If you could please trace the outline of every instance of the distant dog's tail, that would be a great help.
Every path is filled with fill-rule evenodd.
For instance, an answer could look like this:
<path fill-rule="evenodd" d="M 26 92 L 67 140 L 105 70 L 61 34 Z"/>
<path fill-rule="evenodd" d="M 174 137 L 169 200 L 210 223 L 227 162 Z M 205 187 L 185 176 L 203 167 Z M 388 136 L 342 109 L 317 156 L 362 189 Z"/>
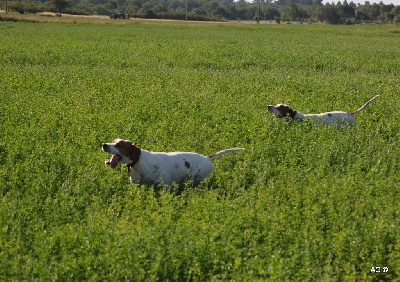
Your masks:
<path fill-rule="evenodd" d="M 360 108 L 356 111 L 350 114 L 353 116 L 354 116 L 364 109 L 366 106 L 378 97 L 380 96 L 378 95 L 375 96 L 367 102 Z"/>
<path fill-rule="evenodd" d="M 232 149 L 228 149 L 217 152 L 207 157 L 211 160 L 214 159 L 214 158 L 229 152 L 239 151 L 240 150 L 244 150 L 244 148 L 230 148 Z"/>

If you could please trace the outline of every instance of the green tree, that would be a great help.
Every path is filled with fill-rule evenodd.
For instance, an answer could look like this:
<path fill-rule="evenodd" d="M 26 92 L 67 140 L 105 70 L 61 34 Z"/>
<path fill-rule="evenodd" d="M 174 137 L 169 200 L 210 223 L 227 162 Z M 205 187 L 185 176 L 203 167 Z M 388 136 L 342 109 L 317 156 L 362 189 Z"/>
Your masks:
<path fill-rule="evenodd" d="M 282 15 L 285 19 L 295 21 L 299 21 L 308 17 L 308 15 L 306 11 L 299 8 L 297 4 L 292 3 L 291 5 L 284 8 L 282 14 Z"/>
<path fill-rule="evenodd" d="M 319 7 L 317 14 L 317 18 L 322 22 L 325 21 L 331 24 L 335 24 L 339 23 L 340 19 L 340 16 L 337 7 L 328 3 L 329 4 Z"/>
<path fill-rule="evenodd" d="M 278 9 L 272 6 L 267 6 L 266 8 L 262 10 L 263 17 L 267 20 L 274 20 L 276 16 L 277 17 L 280 17 L 280 13 Z"/>
<path fill-rule="evenodd" d="M 356 17 L 355 16 L 355 9 L 345 1 L 345 3 L 339 6 L 338 7 L 338 12 L 341 18 L 347 19 Z"/>
<path fill-rule="evenodd" d="M 400 15 L 396 15 L 393 20 L 393 24 L 394 22 L 396 25 L 400 25 Z"/>
<path fill-rule="evenodd" d="M 58 15 L 61 16 L 61 13 L 65 11 L 65 9 L 66 9 L 71 6 L 71 3 L 67 0 L 51 0 L 51 2 L 55 7 L 56 11 L 60 14 Z"/>

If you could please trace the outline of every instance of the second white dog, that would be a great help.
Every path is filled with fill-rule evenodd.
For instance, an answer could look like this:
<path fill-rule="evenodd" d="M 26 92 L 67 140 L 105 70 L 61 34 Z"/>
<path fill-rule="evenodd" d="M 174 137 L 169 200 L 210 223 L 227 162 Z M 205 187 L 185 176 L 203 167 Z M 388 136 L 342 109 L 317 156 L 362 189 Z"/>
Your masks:
<path fill-rule="evenodd" d="M 351 113 L 340 111 L 336 111 L 328 112 L 317 114 L 304 114 L 294 110 L 290 106 L 283 104 L 277 104 L 276 106 L 268 105 L 268 111 L 278 115 L 278 117 L 283 118 L 288 117 L 292 119 L 300 119 L 309 118 L 316 122 L 321 122 L 327 125 L 333 124 L 337 125 L 341 125 L 345 124 L 350 125 L 354 125 L 355 121 L 354 116 L 364 109 L 366 106 L 380 95 L 376 95 L 355 112 Z"/>

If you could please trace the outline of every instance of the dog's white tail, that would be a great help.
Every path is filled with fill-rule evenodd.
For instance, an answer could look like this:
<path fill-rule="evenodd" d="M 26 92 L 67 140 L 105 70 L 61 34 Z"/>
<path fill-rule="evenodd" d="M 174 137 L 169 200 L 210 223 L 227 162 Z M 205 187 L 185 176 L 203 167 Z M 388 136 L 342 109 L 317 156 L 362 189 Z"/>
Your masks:
<path fill-rule="evenodd" d="M 240 150 L 244 150 L 244 148 L 230 148 L 232 149 L 228 149 L 217 152 L 207 157 L 211 160 L 214 159 L 214 158 L 229 152 L 239 151 Z"/>
<path fill-rule="evenodd" d="M 375 96 L 367 102 L 360 108 L 356 111 L 350 114 L 352 115 L 353 115 L 353 116 L 357 114 L 361 111 L 370 103 L 378 97 L 380 96 L 378 95 Z"/>

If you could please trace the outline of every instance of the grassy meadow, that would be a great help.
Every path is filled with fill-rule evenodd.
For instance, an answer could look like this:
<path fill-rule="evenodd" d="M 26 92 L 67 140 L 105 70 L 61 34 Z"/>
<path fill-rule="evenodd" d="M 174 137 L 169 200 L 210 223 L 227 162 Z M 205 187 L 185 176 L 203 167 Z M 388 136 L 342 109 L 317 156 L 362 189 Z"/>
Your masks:
<path fill-rule="evenodd" d="M 260 25 L 232 23 L 199 23 L 143 21 L 135 20 L 119 21 L 87 19 L 83 22 L 0 22 L 0 281 L 38 280 L 43 281 L 200 281 L 219 280 L 254 281 L 400 281 L 400 101 L 400 26 Z M 121 165 L 113 170 L 103 164 L 110 155 L 101 151 L 100 144 L 116 138 L 130 139 L 140 147 L 153 151 L 193 151 L 207 155 L 229 147 L 245 147 L 245 151 L 224 155 L 214 161 L 215 169 L 212 175 L 194 189 L 189 185 L 179 194 L 178 187 L 155 189 L 151 186 L 131 184 L 125 167 Z M 356 117 L 356 127 L 342 129 L 281 120 L 266 111 L 266 104 L 287 103 L 303 113 L 317 113 L 332 110 L 355 111 L 376 94 L 381 96 Z"/>

